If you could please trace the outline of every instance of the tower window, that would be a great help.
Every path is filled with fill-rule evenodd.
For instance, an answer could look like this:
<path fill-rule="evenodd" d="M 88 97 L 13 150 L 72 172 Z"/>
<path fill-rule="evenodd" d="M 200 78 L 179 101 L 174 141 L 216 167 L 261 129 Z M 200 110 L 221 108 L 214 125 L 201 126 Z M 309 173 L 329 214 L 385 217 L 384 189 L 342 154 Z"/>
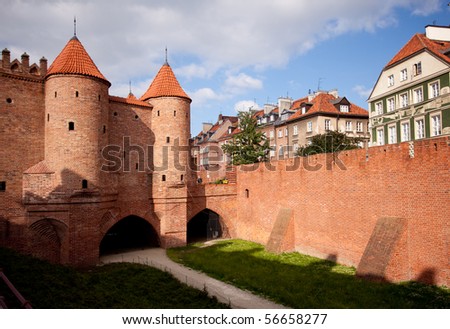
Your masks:
<path fill-rule="evenodd" d="M 135 117 L 135 120 L 139 119 L 139 116 L 137 115 L 135 115 L 134 119 Z"/>
<path fill-rule="evenodd" d="M 139 164 L 137 162 L 135 166 L 136 168 L 137 171 L 139 168 Z"/>
<path fill-rule="evenodd" d="M 174 111 L 174 118 L 176 115 L 176 111 Z"/>
<path fill-rule="evenodd" d="M 57 93 L 56 90 L 54 95 L 56 95 L 54 97 L 56 98 L 57 97 Z"/>
<path fill-rule="evenodd" d="M 245 189 L 245 192 L 246 198 L 249 198 L 249 189 Z"/>
<path fill-rule="evenodd" d="M 12 99 L 11 98 L 7 98 L 6 101 L 6 103 L 11 104 L 12 103 Z"/>
<path fill-rule="evenodd" d="M 116 116 L 119 114 L 116 112 L 114 112 L 113 115 Z"/>
<path fill-rule="evenodd" d="M 75 93 L 75 97 L 79 97 L 79 92 L 77 90 Z"/>
<path fill-rule="evenodd" d="M 107 133 L 106 132 L 106 125 L 103 125 L 103 134 Z"/>
<path fill-rule="evenodd" d="M 74 122 L 70 122 L 69 121 L 68 126 L 69 131 L 73 131 L 75 129 L 75 125 Z"/>
<path fill-rule="evenodd" d="M 102 100 L 101 99 L 101 95 L 98 95 L 98 101 Z"/>
<path fill-rule="evenodd" d="M 47 120 L 49 123 L 50 118 L 50 114 L 47 114 Z"/>
<path fill-rule="evenodd" d="M 160 116 L 160 111 L 158 109 L 157 113 L 157 116 Z"/>
<path fill-rule="evenodd" d="M 162 181 L 165 182 L 166 180 L 166 175 L 162 175 Z"/>
<path fill-rule="evenodd" d="M 180 179 L 182 183 L 184 180 L 184 175 L 181 175 Z"/>
<path fill-rule="evenodd" d="M 166 143 L 170 143 L 170 137 L 166 137 Z"/>
<path fill-rule="evenodd" d="M 6 191 L 6 181 L 0 181 L 0 192 L 2 192 Z"/>
<path fill-rule="evenodd" d="M 82 181 L 82 189 L 87 189 L 88 187 L 88 181 L 84 179 Z"/>

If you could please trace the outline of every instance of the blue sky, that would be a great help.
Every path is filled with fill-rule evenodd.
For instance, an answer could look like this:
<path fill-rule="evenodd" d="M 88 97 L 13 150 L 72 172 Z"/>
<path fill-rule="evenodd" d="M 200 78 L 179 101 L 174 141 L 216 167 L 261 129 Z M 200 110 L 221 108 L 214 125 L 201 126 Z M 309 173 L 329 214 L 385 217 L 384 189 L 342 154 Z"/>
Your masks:
<path fill-rule="evenodd" d="M 368 95 L 383 67 L 415 33 L 423 33 L 427 24 L 450 25 L 450 8 L 445 0 L 339 0 L 306 1 L 300 0 L 161 0 L 71 0 L 1 0 L 3 9 L 0 13 L 0 47 L 10 49 L 12 58 L 19 58 L 24 51 L 30 54 L 30 62 L 37 62 L 44 55 L 51 63 L 73 34 L 73 17 L 77 15 L 77 35 L 101 71 L 112 84 L 109 94 L 127 97 L 130 80 L 133 92 L 138 98 L 145 92 L 156 73 L 164 62 L 164 48 L 168 47 L 168 60 L 183 88 L 192 98 L 191 132 L 194 136 L 200 131 L 202 122 L 216 122 L 218 114 L 235 115 L 237 110 L 263 106 L 265 102 L 276 103 L 279 97 L 288 95 L 295 99 L 305 96 L 309 91 L 338 89 L 340 95 L 365 108 Z"/>

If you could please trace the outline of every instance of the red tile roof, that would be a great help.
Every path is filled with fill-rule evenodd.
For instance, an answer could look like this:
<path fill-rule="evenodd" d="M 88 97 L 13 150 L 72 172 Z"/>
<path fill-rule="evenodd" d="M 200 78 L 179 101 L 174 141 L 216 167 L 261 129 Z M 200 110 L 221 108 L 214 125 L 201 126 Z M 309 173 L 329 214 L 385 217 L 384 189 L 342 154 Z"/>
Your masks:
<path fill-rule="evenodd" d="M 323 93 L 318 95 L 310 102 L 312 105 L 304 115 L 300 109 L 292 115 L 287 121 L 292 121 L 304 117 L 308 117 L 315 114 L 338 114 L 348 116 L 363 116 L 368 118 L 368 111 L 354 104 L 350 103 L 350 112 L 341 112 L 331 103 L 337 99 L 337 98 L 330 94 Z"/>
<path fill-rule="evenodd" d="M 44 160 L 27 169 L 24 173 L 27 174 L 50 174 L 56 172 L 53 170 L 49 169 L 48 165 L 46 164 L 45 160 Z"/>
<path fill-rule="evenodd" d="M 103 80 L 109 84 L 108 80 L 104 77 L 88 54 L 83 46 L 76 36 L 74 36 L 69 41 L 58 56 L 56 58 L 47 71 L 47 77 L 57 74 L 76 74 L 89 76 L 98 78 Z"/>
<path fill-rule="evenodd" d="M 165 63 L 160 69 L 153 81 L 145 93 L 139 100 L 145 101 L 151 98 L 164 97 L 172 97 L 170 96 L 186 98 L 190 101 L 192 100 L 189 97 L 184 91 L 180 85 L 173 72 L 169 64 Z"/>
<path fill-rule="evenodd" d="M 127 98 L 125 98 L 114 96 L 110 96 L 109 99 L 112 102 L 116 102 L 133 105 L 137 105 L 137 106 L 153 108 L 153 106 L 146 102 L 139 100 L 131 93 L 130 93 Z"/>
<path fill-rule="evenodd" d="M 440 41 L 436 41 L 428 39 L 424 34 L 415 34 L 408 42 L 391 60 L 386 66 L 386 68 L 399 62 L 405 59 L 414 54 L 424 50 L 428 50 L 436 56 L 448 63 L 450 63 L 450 58 L 442 53 L 450 48 L 450 42 Z"/>

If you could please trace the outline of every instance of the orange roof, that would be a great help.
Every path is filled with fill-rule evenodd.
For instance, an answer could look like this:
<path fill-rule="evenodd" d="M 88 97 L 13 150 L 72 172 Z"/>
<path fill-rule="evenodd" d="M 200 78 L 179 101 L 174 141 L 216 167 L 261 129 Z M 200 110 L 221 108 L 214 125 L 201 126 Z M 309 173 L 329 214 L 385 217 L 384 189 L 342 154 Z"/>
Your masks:
<path fill-rule="evenodd" d="M 184 91 L 180 85 L 173 72 L 169 64 L 166 62 L 160 69 L 153 81 L 146 92 L 139 100 L 145 101 L 151 98 L 164 97 L 172 97 L 170 96 L 186 98 L 190 101 L 192 100 L 189 97 Z"/>
<path fill-rule="evenodd" d="M 431 52 L 436 56 L 448 63 L 450 63 L 450 58 L 444 55 L 442 51 L 450 49 L 450 42 L 440 41 L 434 41 L 429 39 L 423 34 L 415 34 L 408 42 L 391 60 L 386 66 L 386 68 L 403 60 L 412 55 L 416 53 L 427 49 Z"/>
<path fill-rule="evenodd" d="M 153 106 L 150 105 L 150 104 L 143 101 L 139 100 L 131 93 L 130 93 L 127 98 L 125 98 L 114 96 L 110 96 L 109 99 L 112 102 L 117 102 L 127 104 L 140 106 L 152 108 Z"/>
<path fill-rule="evenodd" d="M 89 76 L 98 78 L 103 80 L 109 84 L 108 80 L 104 77 L 88 54 L 83 46 L 76 36 L 73 36 L 69 41 L 54 61 L 47 71 L 47 77 L 57 74 L 76 74 Z"/>
<path fill-rule="evenodd" d="M 354 104 L 350 103 L 350 112 L 346 112 L 344 113 L 339 111 L 332 102 L 338 99 L 330 94 L 323 94 L 318 95 L 310 102 L 312 105 L 304 115 L 300 109 L 292 115 L 287 121 L 292 121 L 299 118 L 306 117 L 316 114 L 322 113 L 337 114 L 348 116 L 363 116 L 368 117 L 368 112 L 364 109 Z"/>

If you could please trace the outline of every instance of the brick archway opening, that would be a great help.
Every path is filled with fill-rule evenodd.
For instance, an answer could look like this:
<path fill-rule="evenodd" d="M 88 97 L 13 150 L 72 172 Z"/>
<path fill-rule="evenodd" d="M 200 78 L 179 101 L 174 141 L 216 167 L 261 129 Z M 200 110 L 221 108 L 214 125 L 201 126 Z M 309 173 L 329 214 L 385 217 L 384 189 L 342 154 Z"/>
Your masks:
<path fill-rule="evenodd" d="M 215 212 L 209 209 L 205 209 L 201 211 L 190 220 L 187 225 L 187 243 L 202 242 L 208 241 L 221 238 L 226 234 L 227 230 L 220 216 Z"/>
<path fill-rule="evenodd" d="M 124 218 L 111 227 L 104 236 L 100 244 L 99 250 L 101 255 L 121 252 L 131 250 L 159 247 L 160 243 L 159 237 L 153 226 L 144 219 L 137 216 L 132 215 Z"/>

